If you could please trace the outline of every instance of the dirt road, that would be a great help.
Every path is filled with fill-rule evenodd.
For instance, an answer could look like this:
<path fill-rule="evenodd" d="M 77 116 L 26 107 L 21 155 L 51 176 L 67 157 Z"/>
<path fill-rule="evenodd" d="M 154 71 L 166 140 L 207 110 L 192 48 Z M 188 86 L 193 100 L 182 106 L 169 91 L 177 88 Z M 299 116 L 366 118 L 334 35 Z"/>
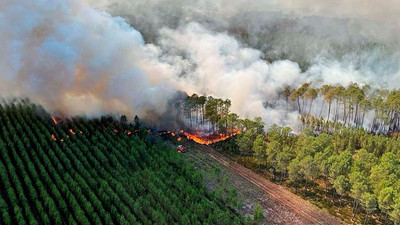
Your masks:
<path fill-rule="evenodd" d="M 225 166 L 230 170 L 242 177 L 261 189 L 269 196 L 275 201 L 292 210 L 296 214 L 301 217 L 306 224 L 344 224 L 343 222 L 331 215 L 327 212 L 323 211 L 300 197 L 287 190 L 282 186 L 275 184 L 271 182 L 267 179 L 244 167 L 215 151 L 211 147 L 205 146 L 198 146 L 201 150 L 205 152 L 212 158 Z"/>

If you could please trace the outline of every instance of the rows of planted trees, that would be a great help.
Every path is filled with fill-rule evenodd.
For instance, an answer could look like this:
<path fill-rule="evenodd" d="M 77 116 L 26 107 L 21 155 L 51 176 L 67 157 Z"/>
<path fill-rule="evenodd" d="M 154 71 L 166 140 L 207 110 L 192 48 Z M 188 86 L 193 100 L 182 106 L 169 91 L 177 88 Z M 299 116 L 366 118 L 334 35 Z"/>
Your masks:
<path fill-rule="evenodd" d="M 87 120 L 79 118 L 61 121 L 56 126 L 49 116 L 45 116 L 41 108 L 33 104 L 16 102 L 0 105 L 0 224 L 233 224 L 240 224 L 240 218 L 224 205 L 223 201 L 212 193 L 207 192 L 203 184 L 201 175 L 195 171 L 193 166 L 184 162 L 176 152 L 147 134 L 146 130 L 140 129 L 136 134 L 125 131 L 129 125 L 118 123 L 110 118 Z"/>
<path fill-rule="evenodd" d="M 214 147 L 232 151 L 239 158 L 244 158 L 248 160 L 241 162 L 248 166 L 256 163 L 258 169 L 267 170 L 272 174 L 275 181 L 293 186 L 298 193 L 314 196 L 317 194 L 323 196 L 317 200 L 326 205 L 330 205 L 336 210 L 351 208 L 352 214 L 352 220 L 356 216 L 363 223 L 372 223 L 372 217 L 386 223 L 390 221 L 400 224 L 400 141 L 390 136 L 372 134 L 361 128 L 347 128 L 343 127 L 339 130 L 330 134 L 324 133 L 316 136 L 311 129 L 305 129 L 298 135 L 294 135 L 290 127 L 281 127 L 274 125 L 268 131 L 266 136 L 258 134 L 254 131 L 249 134 L 239 134 L 235 138 L 224 143 L 216 143 Z"/>
<path fill-rule="evenodd" d="M 285 87 L 279 94 L 288 102 L 288 107 L 298 110 L 303 123 L 313 124 L 312 128 L 316 131 L 331 131 L 338 126 L 364 127 L 374 133 L 380 133 L 397 132 L 400 128 L 400 90 L 392 90 L 373 88 L 368 85 L 361 86 L 355 83 L 346 86 L 336 85 L 325 85 L 317 87 L 309 83 L 305 83 L 298 88 Z"/>

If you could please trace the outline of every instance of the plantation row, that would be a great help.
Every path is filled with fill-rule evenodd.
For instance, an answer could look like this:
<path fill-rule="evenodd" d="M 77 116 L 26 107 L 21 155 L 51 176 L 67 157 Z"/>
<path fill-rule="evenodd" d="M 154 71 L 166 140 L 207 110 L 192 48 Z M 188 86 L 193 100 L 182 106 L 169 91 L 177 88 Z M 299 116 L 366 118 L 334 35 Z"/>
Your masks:
<path fill-rule="evenodd" d="M 201 176 L 192 165 L 184 163 L 179 154 L 158 142 L 152 142 L 145 132 L 129 136 L 124 131 L 124 126 L 114 121 L 75 119 L 54 124 L 50 117 L 38 116 L 39 106 L 33 105 L 12 103 L 0 106 L 0 217 L 4 224 L 218 224 L 239 224 L 241 219 L 225 207 L 221 198 L 207 191 L 203 185 Z"/>

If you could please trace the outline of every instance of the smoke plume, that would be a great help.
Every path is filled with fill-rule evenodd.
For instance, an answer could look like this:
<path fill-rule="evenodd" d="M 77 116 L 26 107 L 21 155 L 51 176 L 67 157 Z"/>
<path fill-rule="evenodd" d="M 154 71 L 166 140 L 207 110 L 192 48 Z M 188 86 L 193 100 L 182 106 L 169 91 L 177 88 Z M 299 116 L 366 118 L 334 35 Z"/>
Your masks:
<path fill-rule="evenodd" d="M 145 44 L 140 33 L 129 25 L 121 17 L 113 17 L 107 13 L 96 10 L 78 1 L 36 1 L 22 0 L 1 2 L 0 21 L 0 28 L 1 32 L 0 47 L 2 54 L 0 61 L 1 74 L 0 79 L 0 91 L 3 96 L 26 96 L 42 104 L 51 111 L 69 115 L 86 114 L 95 116 L 101 113 L 123 113 L 143 115 L 150 110 L 161 114 L 166 106 L 165 102 L 174 95 L 174 89 L 167 83 L 157 78 L 158 73 L 167 74 L 172 73 L 172 69 L 166 67 L 152 56 L 156 48 L 150 44 Z M 152 67 L 152 71 L 147 70 Z"/>
<path fill-rule="evenodd" d="M 81 1 L 75 0 L 49 1 L 7 0 L 0 3 L 0 70 L 0 96 L 26 96 L 43 105 L 50 111 L 71 115 L 85 114 L 95 116 L 105 113 L 123 113 L 132 116 L 136 114 L 143 118 L 149 117 L 156 123 L 158 116 L 166 113 L 169 101 L 179 95 L 179 91 L 232 99 L 232 111 L 243 117 L 261 116 L 267 124 L 296 125 L 298 118 L 297 112 L 283 103 L 278 93 L 286 84 L 297 88 L 304 82 L 312 81 L 313 85 L 361 83 L 387 88 L 399 88 L 400 36 L 400 4 L 394 1 L 388 1 L 379 5 L 371 0 L 340 1 L 333 3 L 312 0 L 292 1 L 288 0 L 278 1 L 205 0 L 201 1 L 157 0 L 121 0 Z"/>

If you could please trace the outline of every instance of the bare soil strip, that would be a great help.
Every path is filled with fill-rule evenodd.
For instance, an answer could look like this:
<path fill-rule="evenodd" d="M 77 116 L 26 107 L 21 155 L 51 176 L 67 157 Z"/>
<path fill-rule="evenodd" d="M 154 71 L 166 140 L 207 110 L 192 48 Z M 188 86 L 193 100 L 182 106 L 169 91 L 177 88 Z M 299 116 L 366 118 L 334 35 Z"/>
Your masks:
<path fill-rule="evenodd" d="M 282 186 L 273 183 L 267 179 L 244 167 L 222 155 L 214 150 L 208 146 L 198 146 L 201 150 L 207 153 L 210 157 L 219 162 L 225 166 L 230 170 L 234 172 L 247 180 L 264 191 L 269 196 L 274 200 L 291 209 L 298 215 L 306 220 L 308 224 L 345 224 L 339 220 L 339 219 L 320 209 L 315 206 L 307 201 L 287 190 Z"/>

